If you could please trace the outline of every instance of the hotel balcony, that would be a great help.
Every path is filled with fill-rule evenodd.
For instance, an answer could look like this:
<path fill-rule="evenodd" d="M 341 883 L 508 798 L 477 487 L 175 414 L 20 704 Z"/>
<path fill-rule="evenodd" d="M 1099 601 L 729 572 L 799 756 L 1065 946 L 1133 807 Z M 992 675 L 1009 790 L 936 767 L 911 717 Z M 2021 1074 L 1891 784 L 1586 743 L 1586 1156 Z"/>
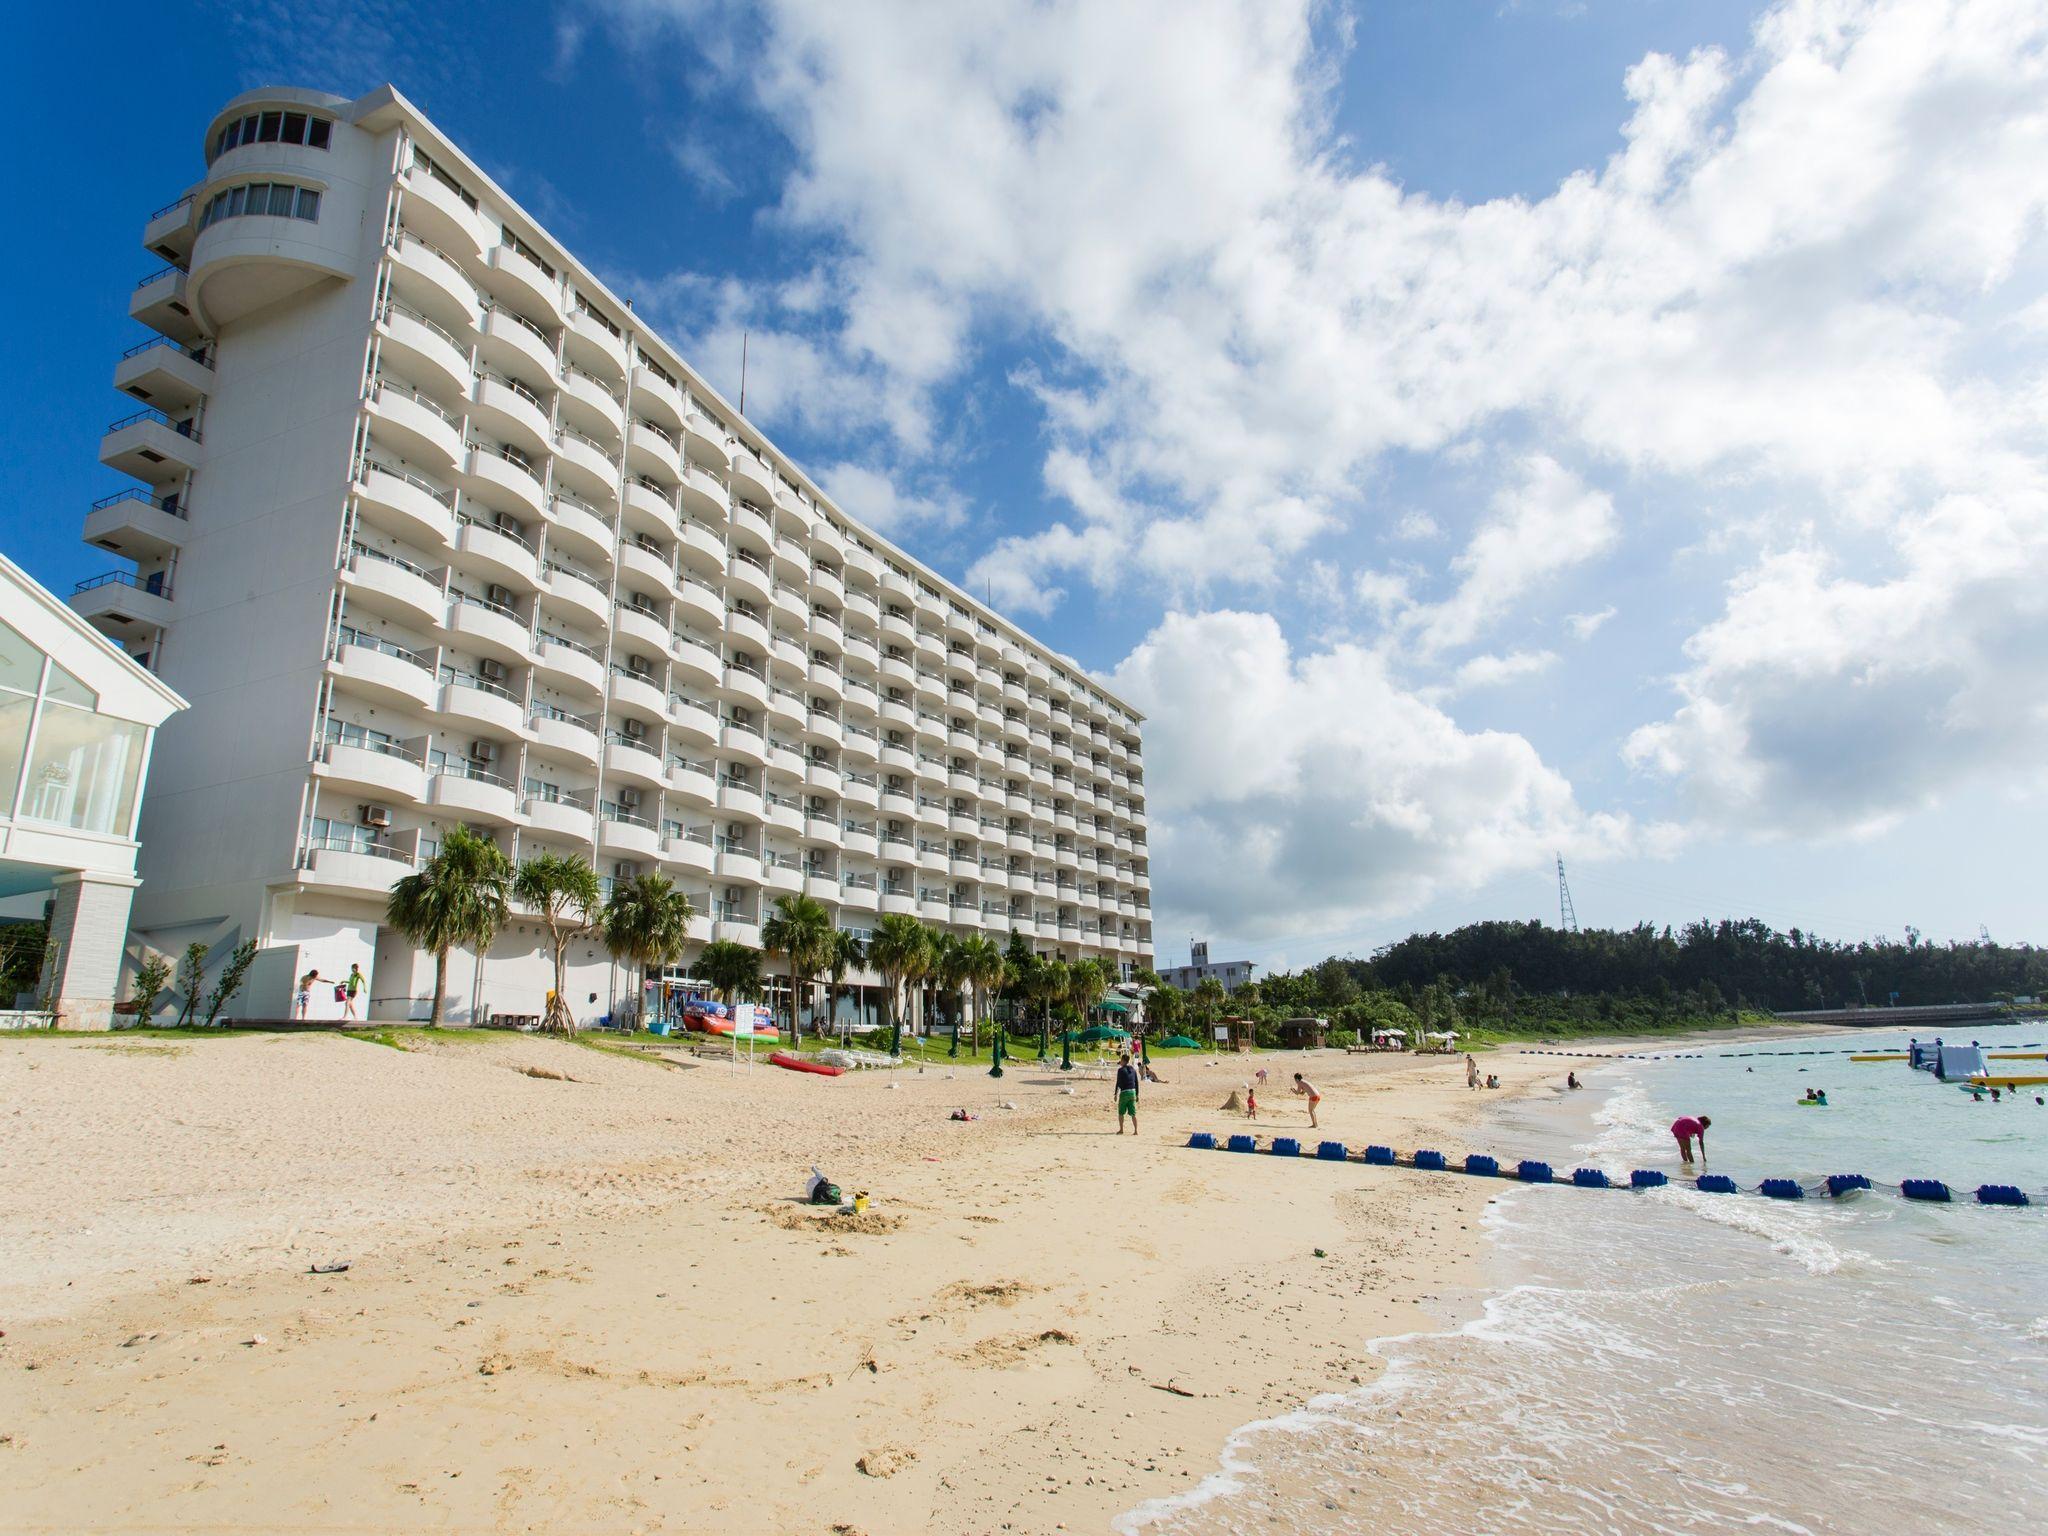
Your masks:
<path fill-rule="evenodd" d="M 115 387 L 144 403 L 170 412 L 183 411 L 207 397 L 214 387 L 214 369 L 205 358 L 205 348 L 187 347 L 166 338 L 153 338 L 125 351 L 118 362 L 115 373 Z"/>
<path fill-rule="evenodd" d="M 422 758 L 424 738 L 403 744 L 385 743 L 368 733 L 352 732 L 338 721 L 330 723 L 328 740 L 321 744 L 312 772 L 324 785 L 346 794 L 361 794 L 370 802 L 395 801 L 417 803 L 425 799 L 427 777 Z"/>
<path fill-rule="evenodd" d="M 190 536 L 190 527 L 177 496 L 158 496 L 139 488 L 129 488 L 95 502 L 86 519 L 83 536 L 87 542 L 131 560 L 160 560 L 176 554 Z"/>
<path fill-rule="evenodd" d="M 142 238 L 143 247 L 169 264 L 183 266 L 190 256 L 196 233 L 197 200 L 192 193 L 188 193 L 151 213 L 146 220 Z"/>
<path fill-rule="evenodd" d="M 149 408 L 112 422 L 102 439 L 99 454 L 102 464 L 153 485 L 165 485 L 194 471 L 201 462 L 199 429 L 190 423 L 180 424 L 160 410 Z"/>
<path fill-rule="evenodd" d="M 395 882 L 414 869 L 420 840 L 417 832 L 400 834 L 388 842 L 356 842 L 337 835 L 305 849 L 300 856 L 300 878 L 306 885 L 355 895 L 386 896 Z"/>
<path fill-rule="evenodd" d="M 188 273 L 175 266 L 167 266 L 139 280 L 131 295 L 129 310 L 132 319 L 180 343 L 189 345 L 199 340 L 203 330 L 191 306 Z"/>
<path fill-rule="evenodd" d="M 132 649 L 169 624 L 172 616 L 170 576 L 161 572 L 145 577 L 122 571 L 112 571 L 78 582 L 68 604 L 78 615 L 125 648 Z"/>

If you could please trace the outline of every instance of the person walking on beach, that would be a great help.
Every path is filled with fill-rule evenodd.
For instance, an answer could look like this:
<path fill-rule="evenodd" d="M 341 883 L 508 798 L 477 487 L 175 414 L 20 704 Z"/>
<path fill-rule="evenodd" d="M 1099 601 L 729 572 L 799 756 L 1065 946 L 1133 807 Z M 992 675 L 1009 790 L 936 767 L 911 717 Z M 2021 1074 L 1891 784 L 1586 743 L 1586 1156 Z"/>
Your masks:
<path fill-rule="evenodd" d="M 356 1010 L 358 996 L 365 984 L 365 978 L 358 963 L 352 963 L 349 974 L 342 984 L 344 995 L 344 1017 L 351 1019 L 358 1017 Z"/>
<path fill-rule="evenodd" d="M 317 969 L 311 969 L 300 978 L 296 996 L 294 1017 L 303 1020 L 308 1017 L 312 987 L 321 980 Z"/>
<path fill-rule="evenodd" d="M 1695 1140 L 1698 1144 L 1700 1161 L 1705 1162 L 1705 1133 L 1711 1123 L 1710 1116 L 1682 1116 L 1672 1123 L 1671 1132 L 1678 1143 L 1682 1163 L 1689 1165 L 1694 1161 L 1692 1147 Z"/>
<path fill-rule="evenodd" d="M 1296 1095 L 1307 1097 L 1311 1128 L 1319 1128 L 1317 1113 L 1321 1098 L 1320 1092 L 1299 1073 L 1294 1073 L 1292 1092 Z"/>
<path fill-rule="evenodd" d="M 1124 1119 L 1127 1114 L 1131 1122 L 1131 1134 L 1138 1135 L 1137 1109 L 1139 1086 L 1139 1077 L 1131 1062 L 1130 1054 L 1126 1053 L 1121 1056 L 1115 1079 L 1114 1097 L 1118 1115 L 1117 1135 L 1122 1136 Z"/>
<path fill-rule="evenodd" d="M 1468 1053 L 1466 1057 L 1467 1079 L 1468 1090 L 1477 1090 L 1479 1086 L 1479 1073 L 1475 1058 Z"/>

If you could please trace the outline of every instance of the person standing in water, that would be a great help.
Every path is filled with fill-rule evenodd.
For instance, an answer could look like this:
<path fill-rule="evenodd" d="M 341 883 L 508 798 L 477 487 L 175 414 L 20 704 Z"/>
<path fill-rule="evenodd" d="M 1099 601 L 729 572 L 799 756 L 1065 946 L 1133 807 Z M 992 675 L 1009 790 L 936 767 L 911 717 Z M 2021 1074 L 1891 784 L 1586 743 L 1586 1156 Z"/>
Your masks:
<path fill-rule="evenodd" d="M 1126 1115 L 1130 1118 L 1132 1135 L 1138 1135 L 1137 1107 L 1139 1087 L 1139 1077 L 1132 1065 L 1129 1053 L 1121 1055 L 1115 1078 L 1114 1096 L 1118 1115 L 1118 1136 L 1123 1135 L 1123 1122 Z"/>
<path fill-rule="evenodd" d="M 1678 1143 L 1682 1163 L 1690 1165 L 1693 1161 L 1693 1143 L 1697 1140 L 1701 1162 L 1705 1160 L 1705 1133 L 1711 1123 L 1710 1116 L 1682 1116 L 1672 1123 L 1671 1132 Z"/>

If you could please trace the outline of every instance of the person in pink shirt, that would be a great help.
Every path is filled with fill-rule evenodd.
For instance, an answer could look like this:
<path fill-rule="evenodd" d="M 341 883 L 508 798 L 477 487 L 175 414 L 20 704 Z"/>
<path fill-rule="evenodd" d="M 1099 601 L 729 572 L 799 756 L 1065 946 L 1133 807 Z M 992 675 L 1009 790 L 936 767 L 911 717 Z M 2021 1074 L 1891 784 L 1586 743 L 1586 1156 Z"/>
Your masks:
<path fill-rule="evenodd" d="M 1682 1116 L 1672 1123 L 1671 1132 L 1678 1143 L 1682 1162 L 1689 1164 L 1694 1161 L 1692 1147 L 1694 1140 L 1698 1142 L 1700 1158 L 1704 1162 L 1705 1150 L 1705 1132 L 1712 1122 L 1708 1116 Z"/>

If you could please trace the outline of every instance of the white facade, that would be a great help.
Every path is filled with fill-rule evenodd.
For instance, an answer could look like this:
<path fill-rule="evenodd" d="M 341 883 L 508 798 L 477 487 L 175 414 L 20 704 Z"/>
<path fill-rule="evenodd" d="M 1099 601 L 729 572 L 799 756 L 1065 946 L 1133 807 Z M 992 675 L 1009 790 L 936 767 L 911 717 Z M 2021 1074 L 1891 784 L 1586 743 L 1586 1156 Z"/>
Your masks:
<path fill-rule="evenodd" d="M 378 924 L 387 890 L 456 823 L 487 830 L 515 859 L 543 849 L 585 854 L 605 876 L 662 868 L 693 894 L 697 936 L 754 943 L 777 894 L 807 891 L 857 931 L 886 911 L 1127 967 L 1149 963 L 1151 939 L 1140 717 L 1061 658 L 847 516 L 393 89 L 352 101 L 294 89 L 238 97 L 206 128 L 206 177 L 147 221 L 143 243 L 170 264 L 136 288 L 130 311 L 157 335 L 120 360 L 115 383 L 151 408 L 110 428 L 101 460 L 142 483 L 94 507 L 85 537 L 136 562 L 136 573 L 82 585 L 73 605 L 194 703 L 164 738 L 144 814 L 144 887 L 135 920 L 161 948 L 237 929 L 264 945 L 242 1011 L 283 1015 L 294 975 L 364 966 L 378 1017 L 423 1010 L 428 966 Z M 462 995 L 491 1011 L 536 1013 L 547 970 L 531 923 L 517 923 Z M 610 1005 L 612 969 L 589 943 L 578 947 L 570 1000 L 587 1014 Z"/>
<path fill-rule="evenodd" d="M 66 1028 L 109 1028 L 136 879 L 136 828 L 155 730 L 185 703 L 157 678 L 136 665 L 4 555 L 0 555 L 0 920 L 13 932 L 41 934 L 12 925 L 50 915 L 33 1007 L 53 1012 Z M 4 996 L 0 1009 L 14 1009 L 19 999 Z"/>

